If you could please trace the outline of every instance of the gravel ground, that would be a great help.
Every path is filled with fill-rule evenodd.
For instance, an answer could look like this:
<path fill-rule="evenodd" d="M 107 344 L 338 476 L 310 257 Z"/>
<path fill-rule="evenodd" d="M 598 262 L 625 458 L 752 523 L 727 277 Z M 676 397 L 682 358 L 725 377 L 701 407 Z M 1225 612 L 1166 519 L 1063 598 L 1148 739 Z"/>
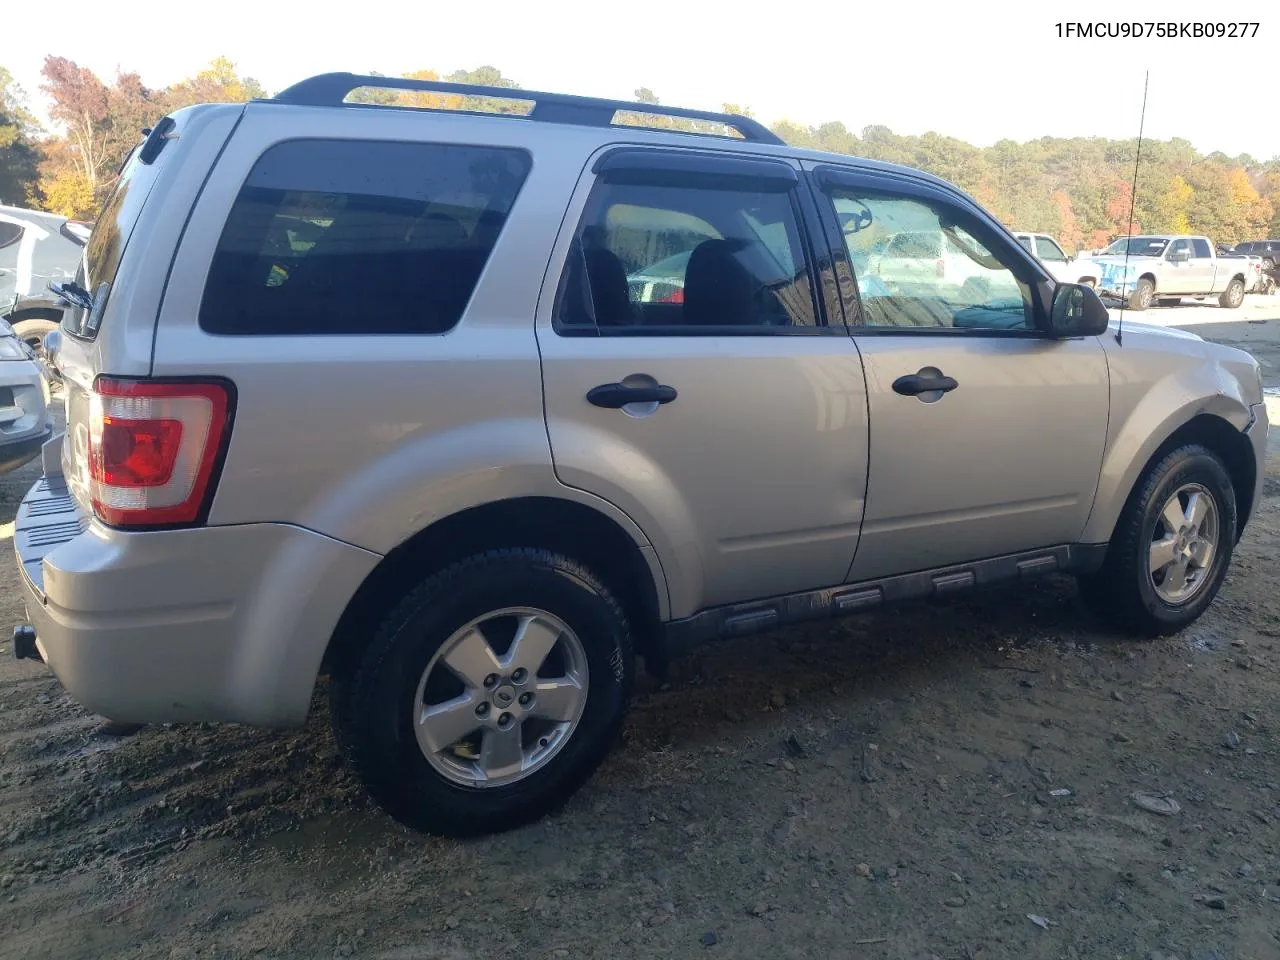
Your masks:
<path fill-rule="evenodd" d="M 413 836 L 372 809 L 336 757 L 321 689 L 308 727 L 293 734 L 201 725 L 150 728 L 115 738 L 66 697 L 42 665 L 11 661 L 7 640 L 0 645 L 0 958 L 350 957 L 450 960 L 477 957 L 843 957 L 903 960 L 998 958 L 1260 958 L 1280 956 L 1280 648 L 1280 594 L 1273 585 L 1280 539 L 1280 449 L 1274 447 L 1265 497 L 1218 602 L 1191 631 L 1160 643 L 1133 642 L 1107 634 L 1086 616 L 1067 578 L 719 644 L 677 666 L 668 685 L 642 684 L 623 741 L 591 783 L 557 816 L 512 834 L 462 843 Z M 1211 307 L 1150 311 L 1143 319 L 1192 325 L 1203 335 L 1243 343 L 1267 363 L 1268 384 L 1280 398 L 1280 321 L 1222 323 Z M 23 618 L 18 575 L 8 552 L 14 507 L 38 472 L 30 467 L 0 480 L 0 622 Z M 1165 817 L 1137 808 L 1132 793 L 1174 797 L 1181 812 Z"/>

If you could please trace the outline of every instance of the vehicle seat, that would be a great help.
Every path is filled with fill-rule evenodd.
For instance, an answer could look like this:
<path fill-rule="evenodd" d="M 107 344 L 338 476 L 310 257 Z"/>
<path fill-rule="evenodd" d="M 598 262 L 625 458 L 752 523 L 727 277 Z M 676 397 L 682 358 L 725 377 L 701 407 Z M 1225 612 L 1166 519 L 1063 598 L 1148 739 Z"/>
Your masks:
<path fill-rule="evenodd" d="M 630 300 L 626 269 L 618 256 L 604 247 L 596 247 L 585 250 L 584 254 L 596 321 L 598 327 L 613 327 L 631 325 L 634 321 L 634 314 Z"/>
<path fill-rule="evenodd" d="M 693 251 L 687 263 L 684 290 L 683 315 L 685 324 L 693 326 L 743 325 L 757 322 L 754 293 L 755 281 L 734 255 L 736 245 L 728 240 L 714 239 L 702 242 Z"/>

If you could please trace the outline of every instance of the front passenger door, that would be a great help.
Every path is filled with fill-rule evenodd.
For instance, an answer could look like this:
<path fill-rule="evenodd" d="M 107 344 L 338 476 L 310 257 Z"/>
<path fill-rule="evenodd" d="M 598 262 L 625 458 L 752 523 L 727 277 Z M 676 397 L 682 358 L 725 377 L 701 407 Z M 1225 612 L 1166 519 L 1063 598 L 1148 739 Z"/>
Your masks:
<path fill-rule="evenodd" d="M 861 539 L 848 579 L 858 581 L 1076 542 L 1083 530 L 1095 495 L 1108 425 L 1109 381 L 1104 350 L 1096 337 L 1056 341 L 1042 332 L 1054 282 L 981 210 L 956 193 L 918 181 L 827 167 L 818 170 L 827 232 L 835 256 L 846 259 L 856 279 L 844 301 L 847 322 L 862 355 L 867 383 L 870 431 L 869 478 Z M 963 256 L 965 268 L 911 288 L 864 275 L 868 252 L 881 236 L 906 230 L 940 232 Z"/>

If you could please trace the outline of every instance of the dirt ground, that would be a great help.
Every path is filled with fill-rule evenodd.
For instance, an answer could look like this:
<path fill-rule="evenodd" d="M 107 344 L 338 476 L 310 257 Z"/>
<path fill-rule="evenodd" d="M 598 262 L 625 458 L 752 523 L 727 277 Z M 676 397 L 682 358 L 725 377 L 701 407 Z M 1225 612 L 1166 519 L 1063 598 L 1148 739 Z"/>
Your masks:
<path fill-rule="evenodd" d="M 804 957 L 967 960 L 979 958 L 1246 958 L 1280 957 L 1280 596 L 1280 444 L 1274 444 L 1265 498 L 1216 605 L 1190 632 L 1162 643 L 1131 642 L 1100 631 L 1079 606 L 1072 581 L 1060 578 L 719 645 L 679 665 L 668 686 L 642 683 L 622 745 L 561 814 L 517 833 L 462 843 L 411 835 L 372 808 L 335 756 L 322 689 L 307 728 L 291 733 L 204 726 L 148 728 L 128 738 L 106 736 L 40 664 L 12 662 L 7 637 L 0 644 L 0 958 L 372 958 L 408 960 L 526 957 Z M 1267 363 L 1268 384 L 1280 400 L 1280 320 L 1216 323 L 1222 312 L 1192 307 L 1144 316 L 1194 327 L 1205 336 L 1243 343 Z M 24 615 L 9 541 L 15 504 L 37 473 L 32 467 L 0 480 L 0 623 Z M 1135 807 L 1134 791 L 1174 797 L 1182 810 L 1166 818 Z"/>

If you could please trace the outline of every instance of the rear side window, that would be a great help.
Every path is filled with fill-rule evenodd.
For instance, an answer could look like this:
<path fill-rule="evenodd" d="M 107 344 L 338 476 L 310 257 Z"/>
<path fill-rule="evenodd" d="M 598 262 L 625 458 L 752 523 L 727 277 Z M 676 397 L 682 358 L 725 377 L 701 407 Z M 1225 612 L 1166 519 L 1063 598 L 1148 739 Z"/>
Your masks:
<path fill-rule="evenodd" d="M 731 183 L 710 186 L 664 181 L 656 172 L 647 184 L 598 182 L 588 203 L 564 279 L 557 322 L 560 329 L 590 328 L 602 336 L 638 331 L 653 334 L 757 334 L 765 328 L 814 328 L 817 322 L 808 265 L 798 219 L 789 193 L 757 190 Z"/>
<path fill-rule="evenodd" d="M 489 147 L 390 142 L 301 140 L 276 144 L 258 159 L 233 205 L 213 259 L 200 311 L 200 328 L 215 334 L 253 335 L 440 334 L 459 322 L 529 170 L 531 160 L 523 151 Z"/>
<path fill-rule="evenodd" d="M 1196 238 L 1192 241 L 1194 258 L 1209 258 L 1213 256 L 1209 243 L 1206 239 Z"/>

